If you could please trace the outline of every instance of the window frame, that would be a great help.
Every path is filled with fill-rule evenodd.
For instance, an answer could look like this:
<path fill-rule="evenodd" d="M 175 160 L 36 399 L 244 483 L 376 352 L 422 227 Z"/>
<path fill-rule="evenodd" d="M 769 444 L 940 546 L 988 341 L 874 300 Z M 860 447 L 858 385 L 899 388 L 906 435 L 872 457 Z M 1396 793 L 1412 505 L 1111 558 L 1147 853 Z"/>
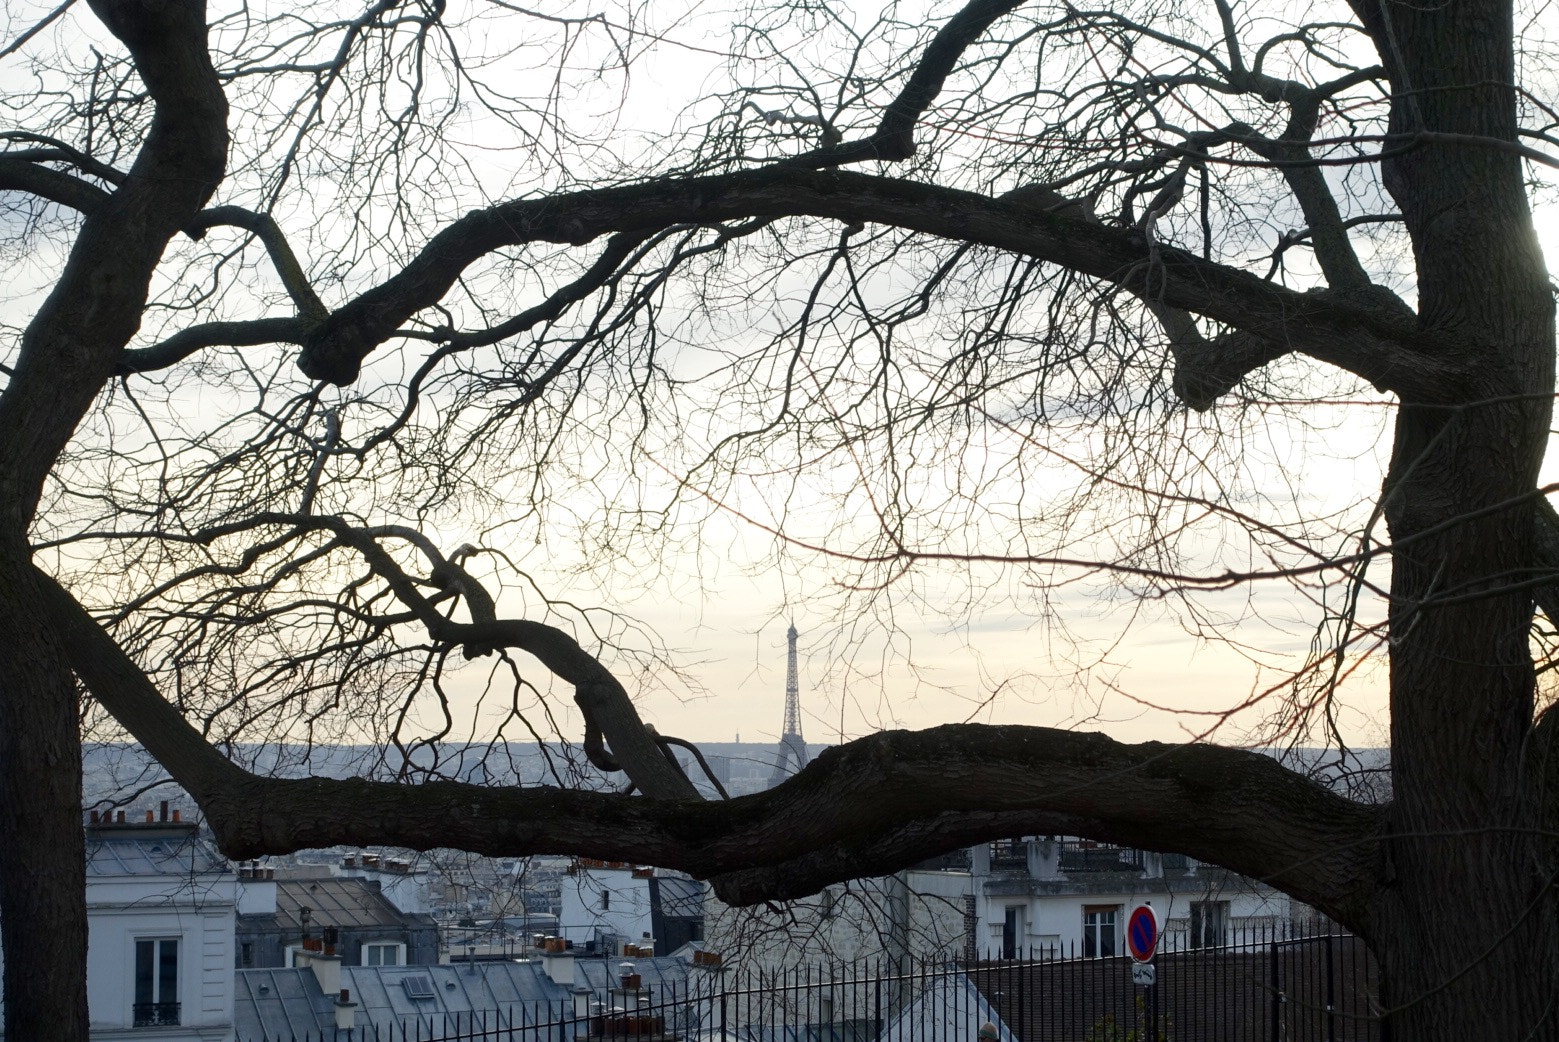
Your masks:
<path fill-rule="evenodd" d="M 1188 925 L 1189 948 L 1197 950 L 1228 945 L 1231 916 L 1230 901 L 1224 900 L 1208 899 L 1190 902 Z"/>
<path fill-rule="evenodd" d="M 1083 957 L 1088 958 L 1112 958 L 1121 954 L 1120 931 L 1121 905 L 1084 905 L 1082 909 L 1083 933 Z"/>
<path fill-rule="evenodd" d="M 179 1026 L 181 1022 L 181 992 L 182 988 L 181 957 L 182 937 L 178 935 L 152 934 L 132 937 L 132 957 L 130 962 L 131 1012 L 132 1026 L 137 1028 Z"/>
<path fill-rule="evenodd" d="M 1022 958 L 1024 946 L 1023 942 L 1027 926 L 1027 906 L 1023 903 L 1002 905 L 1003 916 L 1001 927 L 1001 959 Z"/>
<path fill-rule="evenodd" d="M 408 966 L 407 955 L 407 945 L 403 942 L 384 940 L 367 940 L 360 943 L 359 956 L 360 965 L 377 967 L 392 966 Z M 385 949 L 393 950 L 396 961 L 392 963 L 388 962 L 370 962 L 370 952 L 374 950 L 381 951 Z"/>

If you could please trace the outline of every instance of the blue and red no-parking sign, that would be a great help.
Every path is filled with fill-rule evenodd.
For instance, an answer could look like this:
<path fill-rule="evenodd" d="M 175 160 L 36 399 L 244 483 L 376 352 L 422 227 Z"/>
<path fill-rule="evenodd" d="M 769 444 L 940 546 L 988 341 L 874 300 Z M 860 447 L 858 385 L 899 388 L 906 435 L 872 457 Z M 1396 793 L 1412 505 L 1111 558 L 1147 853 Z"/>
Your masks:
<path fill-rule="evenodd" d="M 1139 905 L 1133 909 L 1128 917 L 1126 925 L 1126 939 L 1129 952 L 1134 960 L 1141 962 L 1149 962 L 1153 957 L 1159 938 L 1159 926 L 1155 911 L 1149 905 Z"/>

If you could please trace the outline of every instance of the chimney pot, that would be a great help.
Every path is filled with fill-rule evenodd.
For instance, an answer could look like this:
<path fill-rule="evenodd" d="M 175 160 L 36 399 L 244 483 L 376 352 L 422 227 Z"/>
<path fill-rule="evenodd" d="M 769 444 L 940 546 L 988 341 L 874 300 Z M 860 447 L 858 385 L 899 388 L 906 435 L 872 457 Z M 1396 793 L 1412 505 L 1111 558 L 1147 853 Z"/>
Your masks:
<path fill-rule="evenodd" d="M 149 809 L 145 812 L 146 814 L 146 823 L 154 823 L 154 812 Z"/>
<path fill-rule="evenodd" d="M 93 809 L 90 813 L 90 823 L 94 825 L 99 824 L 99 812 Z"/>
<path fill-rule="evenodd" d="M 122 824 L 126 823 L 126 812 L 120 809 L 117 813 L 117 823 Z"/>
<path fill-rule="evenodd" d="M 350 996 L 350 989 L 346 988 L 342 988 L 339 992 L 339 1001 L 343 1004 L 349 1003 L 351 1001 Z"/>
<path fill-rule="evenodd" d="M 160 820 L 166 823 L 169 819 L 169 801 L 163 800 L 160 804 Z"/>
<path fill-rule="evenodd" d="M 172 812 L 172 821 L 175 823 L 181 823 L 181 811 L 175 808 Z"/>

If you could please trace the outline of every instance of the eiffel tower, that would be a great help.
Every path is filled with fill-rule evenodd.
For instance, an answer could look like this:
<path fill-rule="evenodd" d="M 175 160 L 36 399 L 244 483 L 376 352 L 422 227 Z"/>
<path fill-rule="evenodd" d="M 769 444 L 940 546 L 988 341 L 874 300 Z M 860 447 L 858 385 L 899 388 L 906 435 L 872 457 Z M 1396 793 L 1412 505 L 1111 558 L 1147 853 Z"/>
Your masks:
<path fill-rule="evenodd" d="M 797 644 L 798 632 L 792 623 L 787 632 L 788 647 L 785 718 L 776 763 L 768 786 L 772 788 L 805 767 L 808 762 L 806 745 L 801 732 L 797 659 Z"/>

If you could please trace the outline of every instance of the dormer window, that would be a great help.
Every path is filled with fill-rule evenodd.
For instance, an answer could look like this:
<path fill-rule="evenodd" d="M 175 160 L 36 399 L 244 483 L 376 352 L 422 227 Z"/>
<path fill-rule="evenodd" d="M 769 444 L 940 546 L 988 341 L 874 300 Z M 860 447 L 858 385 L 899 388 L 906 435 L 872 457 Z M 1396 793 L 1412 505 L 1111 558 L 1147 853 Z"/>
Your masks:
<path fill-rule="evenodd" d="M 406 964 L 404 944 L 392 942 L 379 942 L 377 943 L 364 943 L 361 947 L 361 963 L 365 966 L 397 966 Z"/>

